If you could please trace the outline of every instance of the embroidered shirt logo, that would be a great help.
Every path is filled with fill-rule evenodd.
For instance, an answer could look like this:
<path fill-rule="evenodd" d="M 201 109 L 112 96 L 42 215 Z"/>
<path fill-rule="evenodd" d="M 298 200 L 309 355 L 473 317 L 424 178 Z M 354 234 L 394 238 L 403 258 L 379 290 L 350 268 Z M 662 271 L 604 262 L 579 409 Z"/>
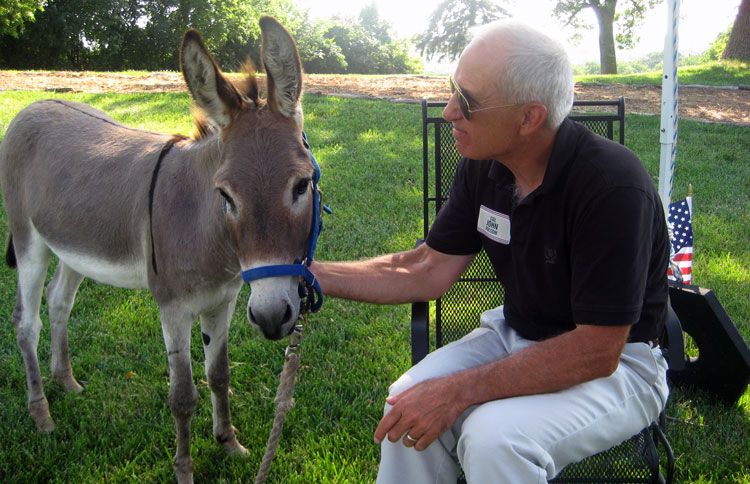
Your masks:
<path fill-rule="evenodd" d="M 544 253 L 545 263 L 550 264 L 555 264 L 557 260 L 557 254 L 556 249 L 545 246 Z"/>
<path fill-rule="evenodd" d="M 510 243 L 510 221 L 509 216 L 490 209 L 482 205 L 480 208 L 477 224 L 477 230 L 482 234 L 494 241 L 507 245 Z"/>

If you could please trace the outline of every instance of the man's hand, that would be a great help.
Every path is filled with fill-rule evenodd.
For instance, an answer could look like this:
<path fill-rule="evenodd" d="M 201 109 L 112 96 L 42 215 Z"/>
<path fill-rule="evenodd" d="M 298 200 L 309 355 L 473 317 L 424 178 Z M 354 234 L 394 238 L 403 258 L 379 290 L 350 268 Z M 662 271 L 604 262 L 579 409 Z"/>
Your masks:
<path fill-rule="evenodd" d="M 425 449 L 453 424 L 460 415 L 470 404 L 464 397 L 465 392 L 457 375 L 428 380 L 417 384 L 403 392 L 390 397 L 386 400 L 393 408 L 383 417 L 375 431 L 374 438 L 376 443 L 381 443 L 386 436 L 392 442 L 402 439 L 405 446 L 409 447 L 414 446 L 416 450 L 421 451 Z"/>

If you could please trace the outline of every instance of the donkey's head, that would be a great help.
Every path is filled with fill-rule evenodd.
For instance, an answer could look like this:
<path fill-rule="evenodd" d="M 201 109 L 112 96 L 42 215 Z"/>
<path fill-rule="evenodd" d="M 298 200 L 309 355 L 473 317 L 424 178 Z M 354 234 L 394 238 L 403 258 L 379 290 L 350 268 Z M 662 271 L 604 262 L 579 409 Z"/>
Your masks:
<path fill-rule="evenodd" d="M 241 85 L 234 84 L 224 77 L 196 31 L 190 31 L 185 34 L 181 50 L 181 67 L 190 92 L 204 119 L 199 124 L 200 136 L 213 136 L 220 145 L 221 158 L 214 176 L 217 204 L 223 205 L 228 229 L 243 271 L 270 264 L 288 264 L 304 259 L 307 239 L 310 232 L 313 206 L 312 179 L 314 170 L 310 155 L 302 139 L 302 110 L 300 101 L 302 80 L 301 64 L 296 46 L 289 33 L 275 19 L 264 17 L 259 21 L 262 32 L 262 59 L 267 75 L 267 100 L 260 99 L 258 86 L 254 73 L 249 72 Z M 299 315 L 301 302 L 298 278 L 289 276 L 261 279 L 251 282 L 251 294 L 247 307 L 248 319 L 259 327 L 268 339 L 280 339 L 291 332 Z"/>

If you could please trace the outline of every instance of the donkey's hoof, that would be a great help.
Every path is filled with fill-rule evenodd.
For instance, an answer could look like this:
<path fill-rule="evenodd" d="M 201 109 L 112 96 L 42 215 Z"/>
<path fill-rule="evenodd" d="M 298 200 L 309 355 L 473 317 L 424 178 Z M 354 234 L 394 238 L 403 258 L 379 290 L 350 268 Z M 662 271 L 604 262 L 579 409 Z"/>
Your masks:
<path fill-rule="evenodd" d="M 246 448 L 239 443 L 236 437 L 237 433 L 237 429 L 233 426 L 231 426 L 229 431 L 224 435 L 219 434 L 215 436 L 215 440 L 221 444 L 223 449 L 228 455 L 237 456 L 244 456 L 249 454 Z"/>
<path fill-rule="evenodd" d="M 192 473 L 181 472 L 175 471 L 175 476 L 178 484 L 193 484 L 193 477 Z"/>
<path fill-rule="evenodd" d="M 63 384 L 63 386 L 66 392 L 75 393 L 81 393 L 84 391 L 84 387 L 78 383 L 75 379 L 71 379 L 71 380 Z"/>
<path fill-rule="evenodd" d="M 81 393 L 84 389 L 82 385 L 80 385 L 73 375 L 72 370 L 68 364 L 68 368 L 58 369 L 56 372 L 53 367 L 53 373 L 54 379 L 66 392 L 75 393 Z"/>
<path fill-rule="evenodd" d="M 39 432 L 43 433 L 48 434 L 54 431 L 56 427 L 54 420 L 49 415 L 43 418 L 34 418 L 35 423 Z"/>
<path fill-rule="evenodd" d="M 30 414 L 36 425 L 38 431 L 44 433 L 51 433 L 55 428 L 55 424 L 49 412 L 49 408 L 48 401 L 43 397 L 42 399 L 32 402 L 30 402 L 28 406 Z"/>
<path fill-rule="evenodd" d="M 173 467 L 176 479 L 179 484 L 193 484 L 193 478 L 192 459 L 188 458 L 189 459 L 176 459 Z"/>
<path fill-rule="evenodd" d="M 74 377 L 67 378 L 62 378 L 58 379 L 58 383 L 62 386 L 65 391 L 69 393 L 80 393 L 84 391 L 84 387 L 78 383 Z"/>
<path fill-rule="evenodd" d="M 249 454 L 248 450 L 235 439 L 233 439 L 224 443 L 223 447 L 226 453 L 231 456 L 240 457 L 248 456 Z"/>

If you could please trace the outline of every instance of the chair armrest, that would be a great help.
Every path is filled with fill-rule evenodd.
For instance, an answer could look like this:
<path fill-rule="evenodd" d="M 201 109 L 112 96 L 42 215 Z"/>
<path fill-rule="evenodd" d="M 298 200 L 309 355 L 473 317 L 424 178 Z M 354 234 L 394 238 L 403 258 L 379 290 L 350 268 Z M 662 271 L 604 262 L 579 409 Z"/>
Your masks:
<path fill-rule="evenodd" d="M 411 308 L 411 339 L 412 365 L 414 365 L 424 358 L 429 351 L 429 302 L 414 302 Z"/>
<path fill-rule="evenodd" d="M 668 364 L 668 368 L 673 371 L 680 371 L 685 368 L 684 337 L 681 322 L 672 307 L 671 300 L 668 304 L 668 312 L 662 336 L 661 347 Z"/>
<path fill-rule="evenodd" d="M 412 365 L 417 363 L 426 356 L 429 351 L 429 302 L 413 302 L 411 308 L 411 341 Z M 418 239 L 414 247 L 416 247 L 424 243 L 424 239 Z"/>

